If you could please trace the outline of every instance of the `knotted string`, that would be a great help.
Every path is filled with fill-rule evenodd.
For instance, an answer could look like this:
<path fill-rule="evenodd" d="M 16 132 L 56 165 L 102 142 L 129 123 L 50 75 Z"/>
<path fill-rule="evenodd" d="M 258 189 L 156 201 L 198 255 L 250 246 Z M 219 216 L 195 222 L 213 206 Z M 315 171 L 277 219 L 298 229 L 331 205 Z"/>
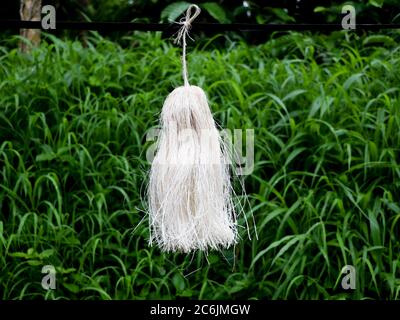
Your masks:
<path fill-rule="evenodd" d="M 188 74 L 186 58 L 186 35 L 191 39 L 189 35 L 189 31 L 191 28 L 191 24 L 198 15 L 200 14 L 201 10 L 197 5 L 193 4 L 189 6 L 186 12 L 186 16 L 180 20 L 179 24 L 182 25 L 178 32 L 177 36 L 174 41 L 175 44 L 182 44 L 182 68 L 184 84 L 186 86 L 190 86 L 188 79 Z M 192 15 L 192 9 L 195 9 L 194 13 Z"/>

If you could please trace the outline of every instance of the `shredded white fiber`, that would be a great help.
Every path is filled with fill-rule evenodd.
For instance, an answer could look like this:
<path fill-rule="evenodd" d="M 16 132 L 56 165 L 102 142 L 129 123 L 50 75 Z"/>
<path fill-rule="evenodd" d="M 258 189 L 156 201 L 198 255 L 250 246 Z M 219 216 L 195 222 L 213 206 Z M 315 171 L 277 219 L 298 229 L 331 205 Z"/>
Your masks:
<path fill-rule="evenodd" d="M 150 231 L 150 245 L 155 243 L 164 251 L 174 251 L 189 252 L 195 250 L 202 250 L 226 248 L 237 242 L 237 230 L 235 209 L 232 200 L 232 189 L 230 181 L 228 155 L 218 131 L 209 106 L 206 95 L 200 87 L 189 85 L 186 62 L 186 37 L 192 21 L 200 12 L 200 8 L 192 4 L 187 11 L 185 20 L 180 22 L 182 26 L 175 41 L 183 43 L 183 58 L 182 56 L 184 86 L 178 87 L 170 93 L 163 105 L 161 117 L 161 131 L 158 141 L 157 151 L 151 167 L 150 178 L 148 190 Z M 192 9 L 196 10 L 192 16 Z"/>
<path fill-rule="evenodd" d="M 209 248 L 216 249 L 229 246 L 235 243 L 237 236 L 236 217 L 231 197 L 231 185 L 227 157 L 222 146 L 222 141 L 214 122 L 204 91 L 196 86 L 183 86 L 175 89 L 167 98 L 162 109 L 161 130 L 157 152 L 152 164 L 149 187 L 149 200 L 151 234 L 150 243 L 156 242 L 163 251 L 179 251 L 188 252 L 198 249 L 205 251 Z"/>

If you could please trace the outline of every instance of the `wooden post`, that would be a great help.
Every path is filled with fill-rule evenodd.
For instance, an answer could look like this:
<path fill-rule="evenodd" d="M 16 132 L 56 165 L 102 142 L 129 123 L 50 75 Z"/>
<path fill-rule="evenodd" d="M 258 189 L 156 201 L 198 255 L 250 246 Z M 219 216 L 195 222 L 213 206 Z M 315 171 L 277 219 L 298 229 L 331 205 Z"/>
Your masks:
<path fill-rule="evenodd" d="M 41 21 L 41 4 L 42 0 L 21 0 L 20 7 L 20 14 L 21 20 L 36 21 Z M 21 29 L 20 34 L 31 42 L 33 46 L 38 46 L 40 43 L 40 36 L 41 30 L 37 29 Z M 27 44 L 21 40 L 20 45 L 20 50 L 23 52 L 29 52 L 31 47 Z"/>

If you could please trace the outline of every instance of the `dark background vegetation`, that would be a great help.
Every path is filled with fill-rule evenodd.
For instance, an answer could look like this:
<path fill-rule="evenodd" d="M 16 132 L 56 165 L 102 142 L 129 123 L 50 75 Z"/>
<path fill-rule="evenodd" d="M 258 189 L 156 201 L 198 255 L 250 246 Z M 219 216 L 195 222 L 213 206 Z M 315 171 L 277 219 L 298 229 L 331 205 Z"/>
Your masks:
<path fill-rule="evenodd" d="M 246 1 L 236 0 L 222 0 L 218 1 L 192 1 L 198 4 L 204 9 L 199 21 L 207 22 L 236 23 L 244 22 L 249 23 L 323 23 L 340 22 L 340 13 L 342 5 L 346 3 L 354 5 L 357 12 L 357 18 L 360 23 L 390 23 L 400 21 L 399 10 L 400 4 L 398 0 L 366 0 L 358 1 L 282 0 Z M 162 1 L 154 0 L 70 0 L 66 1 L 54 0 L 43 0 L 43 5 L 48 4 L 54 5 L 57 10 L 58 19 L 75 21 L 86 19 L 93 21 L 117 21 L 164 22 L 168 21 L 170 17 L 174 17 L 190 2 L 169 0 Z M 0 19 L 18 19 L 19 1 L 2 1 L 0 5 Z"/>
<path fill-rule="evenodd" d="M 226 17 L 226 22 L 283 22 L 290 21 L 311 23 L 316 22 L 330 22 L 339 18 L 326 13 L 340 12 L 340 8 L 344 3 L 353 4 L 356 8 L 362 22 L 390 22 L 396 15 L 400 3 L 396 0 L 365 0 L 359 1 L 295 0 L 269 0 L 259 1 L 221 0 L 219 1 L 192 1 L 194 3 L 210 7 L 220 8 L 225 12 L 221 14 L 215 14 L 220 22 Z M 50 4 L 55 6 L 59 15 L 62 20 L 77 20 L 81 11 L 93 21 L 109 20 L 114 21 L 130 21 L 134 19 L 140 19 L 140 21 L 158 22 L 164 9 L 172 4 L 178 6 L 185 1 L 166 0 L 162 1 L 154 0 L 96 0 L 72 0 L 64 1 L 44 0 L 43 4 Z M 0 19 L 18 19 L 19 1 L 7 1 L 0 4 Z M 212 16 L 203 15 L 201 19 L 212 21 Z M 248 2 L 249 8 L 242 4 Z M 212 12 L 218 12 L 217 8 Z"/>

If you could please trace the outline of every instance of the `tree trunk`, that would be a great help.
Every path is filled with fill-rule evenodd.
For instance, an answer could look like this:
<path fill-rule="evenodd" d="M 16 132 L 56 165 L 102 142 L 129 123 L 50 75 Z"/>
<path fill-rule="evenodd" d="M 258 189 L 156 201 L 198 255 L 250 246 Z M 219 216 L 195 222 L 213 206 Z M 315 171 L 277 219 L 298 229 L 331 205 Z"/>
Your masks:
<path fill-rule="evenodd" d="M 41 4 L 42 0 L 21 0 L 20 10 L 20 14 L 21 20 L 36 21 L 41 21 Z M 33 46 L 37 47 L 40 43 L 40 37 L 41 29 L 21 29 L 20 34 L 31 42 Z M 23 52 L 30 52 L 31 46 L 22 40 L 20 43 L 20 50 Z"/>
<path fill-rule="evenodd" d="M 84 9 L 86 9 L 88 8 L 90 4 L 90 0 L 81 0 L 81 6 L 83 10 L 81 11 L 79 15 L 79 20 L 83 22 L 85 21 L 85 17 L 82 13 L 84 12 Z M 87 30 L 82 30 L 78 33 L 80 33 L 80 39 L 83 46 L 83 47 L 87 47 L 88 42 L 87 37 Z"/>

